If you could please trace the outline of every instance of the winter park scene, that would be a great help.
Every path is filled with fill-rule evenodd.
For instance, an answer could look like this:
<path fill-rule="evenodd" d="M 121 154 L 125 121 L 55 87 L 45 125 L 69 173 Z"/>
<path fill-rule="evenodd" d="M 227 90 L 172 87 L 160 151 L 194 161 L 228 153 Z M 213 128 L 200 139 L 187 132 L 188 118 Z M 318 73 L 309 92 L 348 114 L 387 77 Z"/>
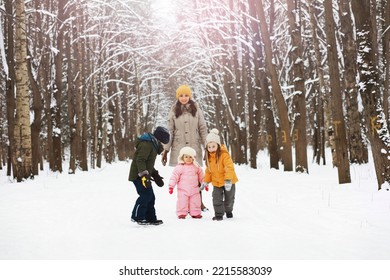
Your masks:
<path fill-rule="evenodd" d="M 0 0 L 0 268 L 5 269 L 8 261 L 43 260 L 199 260 L 230 261 L 235 260 L 390 261 L 390 133 L 389 129 L 390 59 L 390 1 L 358 0 L 176 0 L 94 0 L 82 1 L 46 0 L 16 1 Z"/>

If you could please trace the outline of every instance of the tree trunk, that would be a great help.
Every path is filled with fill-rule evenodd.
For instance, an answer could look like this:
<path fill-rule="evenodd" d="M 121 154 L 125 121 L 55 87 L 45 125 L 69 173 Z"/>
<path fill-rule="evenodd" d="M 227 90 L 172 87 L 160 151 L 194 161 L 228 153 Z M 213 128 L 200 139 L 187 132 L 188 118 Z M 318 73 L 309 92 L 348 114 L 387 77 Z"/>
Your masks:
<path fill-rule="evenodd" d="M 234 78 L 227 69 L 232 69 L 232 62 L 236 59 L 228 60 L 224 55 L 222 58 L 222 65 L 226 65 L 223 75 L 223 94 L 225 94 L 226 100 L 225 104 L 227 109 L 225 110 L 227 119 L 227 127 L 228 125 L 227 131 L 229 131 L 229 138 L 225 137 L 225 143 L 231 150 L 231 155 L 234 161 L 238 163 L 239 154 L 240 154 L 238 134 L 238 130 L 236 126 L 236 121 L 235 112 L 237 112 L 237 96 L 234 82 Z M 222 135 L 226 130 L 224 129 L 220 131 Z"/>
<path fill-rule="evenodd" d="M 83 13 L 85 12 L 84 5 L 80 4 L 77 4 L 78 18 L 78 24 L 79 28 L 78 37 L 79 44 L 78 51 L 80 59 L 79 64 L 80 88 L 79 87 L 80 101 L 80 114 L 79 118 L 80 126 L 80 134 L 79 155 L 78 157 L 79 161 L 79 165 L 82 171 L 88 171 L 88 165 L 87 154 L 88 150 L 87 135 L 88 137 L 87 128 L 87 102 L 88 98 L 87 93 L 87 88 L 88 86 L 85 79 L 86 75 L 86 70 L 87 58 L 86 47 L 88 38 L 86 38 L 82 35 L 85 29 L 86 15 Z"/>
<path fill-rule="evenodd" d="M 12 171 L 15 170 L 12 159 L 14 147 L 14 134 L 15 118 L 14 114 L 15 108 L 15 86 L 16 76 L 15 71 L 14 32 L 14 23 L 13 18 L 9 17 L 5 17 L 5 23 L 7 47 L 6 57 L 8 66 L 9 73 L 9 77 L 6 81 L 6 100 L 7 114 L 8 134 L 9 144 L 8 142 L 7 161 L 7 176 L 11 176 Z M 14 15 L 13 1 L 9 0 L 5 2 L 5 9 L 8 15 Z"/>
<path fill-rule="evenodd" d="M 98 78 L 96 95 L 97 93 L 97 146 L 97 150 L 96 165 L 99 169 L 102 166 L 103 148 L 103 100 L 102 102 L 103 96 L 102 98 L 103 92 L 103 85 L 102 87 L 103 82 L 102 80 L 103 78 L 101 72 Z"/>
<path fill-rule="evenodd" d="M 105 153 L 106 162 L 111 163 L 113 163 L 114 159 L 115 147 L 115 141 L 114 137 L 115 129 L 115 112 L 116 110 L 115 105 L 115 101 L 116 97 L 114 95 L 116 90 L 115 87 L 115 83 L 113 82 L 115 79 L 115 74 L 113 69 L 111 69 L 110 72 L 110 82 L 108 82 L 107 87 L 107 96 L 108 100 L 107 105 L 108 110 L 107 119 L 107 124 L 106 131 L 107 135 L 106 148 L 106 155 Z"/>
<path fill-rule="evenodd" d="M 337 47 L 335 35 L 335 30 L 336 30 L 333 18 L 332 0 L 324 0 L 325 16 L 325 30 L 327 38 L 328 52 L 329 74 L 332 96 L 331 94 L 331 99 L 333 118 L 334 139 L 337 159 L 337 163 L 339 182 L 341 184 L 351 182 L 350 173 L 350 168 L 349 164 L 346 131 L 343 113 L 342 98 L 342 93 L 340 85 L 340 74 L 338 66 Z"/>
<path fill-rule="evenodd" d="M 255 79 L 256 87 L 256 97 L 254 106 L 256 107 L 255 118 L 257 121 L 256 130 L 260 130 L 260 120 L 261 108 L 263 108 L 264 113 L 267 144 L 270 157 L 270 168 L 279 169 L 279 162 L 280 158 L 278 150 L 275 121 L 271 101 L 271 93 L 269 89 L 269 83 L 265 69 L 263 57 L 264 57 L 262 46 L 257 45 L 261 40 L 259 26 L 254 20 L 251 20 L 251 26 L 253 33 L 254 31 L 253 47 L 256 51 L 254 62 Z M 256 9 L 254 1 L 249 1 L 249 12 L 252 17 L 256 19 Z M 256 141 L 256 153 L 258 141 Z M 260 136 L 258 132 L 256 136 Z"/>
<path fill-rule="evenodd" d="M 121 105 L 120 99 L 122 94 L 120 96 L 116 96 L 114 100 L 115 102 L 115 106 L 114 111 L 115 109 L 114 118 L 114 132 L 115 142 L 118 159 L 118 160 L 123 161 L 125 160 L 125 150 L 123 133 L 124 129 L 122 125 L 121 116 L 122 116 L 121 111 L 122 110 Z"/>
<path fill-rule="evenodd" d="M 81 51 L 83 47 L 81 43 L 81 39 L 76 37 L 79 37 L 80 32 L 80 28 L 78 24 L 74 27 L 73 37 L 77 41 L 73 45 L 73 54 L 75 58 L 74 65 L 74 70 L 73 74 L 75 87 L 74 89 L 75 99 L 74 107 L 75 111 L 75 145 L 76 167 L 81 169 L 80 164 L 82 160 L 82 133 L 83 111 L 82 109 L 84 96 L 83 89 L 84 87 L 82 83 L 82 61 L 83 59 Z M 78 11 L 79 7 L 76 7 L 76 14 L 79 19 L 80 15 Z"/>
<path fill-rule="evenodd" d="M 129 103 L 128 105 L 129 100 L 129 96 L 130 92 L 129 87 L 127 84 L 128 83 L 124 83 L 120 85 L 122 91 L 121 100 L 122 114 L 122 118 L 124 121 L 124 133 L 123 144 L 125 152 L 125 159 L 131 158 L 130 157 L 132 147 L 130 145 L 130 141 L 132 137 L 131 132 L 132 119 L 129 116 Z M 128 71 L 123 71 L 123 81 L 127 81 L 129 80 L 129 76 Z M 159 111 L 159 108 L 157 108 L 157 111 Z M 159 101 L 158 104 L 160 103 Z"/>
<path fill-rule="evenodd" d="M 247 125 L 245 107 L 246 109 L 246 83 L 244 77 L 245 70 L 243 65 L 244 57 L 239 58 L 239 55 L 243 53 L 244 49 L 240 40 L 235 39 L 232 40 L 233 54 L 233 65 L 234 69 L 232 69 L 235 73 L 235 81 L 234 85 L 235 91 L 234 93 L 235 97 L 235 102 L 233 107 L 235 118 L 234 122 L 236 133 L 236 151 L 235 163 L 240 164 L 248 164 L 247 155 Z M 231 25 L 230 32 L 232 32 L 232 38 L 238 38 L 237 34 L 243 33 L 239 25 L 235 24 L 236 18 L 232 14 L 230 15 Z M 243 8 L 239 1 L 229 0 L 229 6 L 232 11 L 237 10 L 241 15 Z M 236 4 L 236 7 L 233 5 Z"/>
<path fill-rule="evenodd" d="M 250 20 L 250 27 L 249 25 L 245 17 L 244 17 L 246 29 L 248 30 L 252 29 L 253 35 L 253 39 L 250 38 L 250 34 L 246 31 L 246 40 L 252 44 L 252 47 L 255 51 L 254 57 L 251 61 L 250 51 L 248 47 L 245 47 L 245 65 L 248 88 L 248 115 L 249 137 L 248 141 L 249 143 L 250 157 L 249 161 L 251 168 L 257 168 L 258 140 L 260 136 L 260 117 L 261 111 L 260 111 L 262 99 L 260 81 L 260 62 L 262 55 L 261 47 L 256 44 L 261 41 L 260 37 L 258 25 L 254 20 Z M 255 6 L 253 1 L 249 1 L 248 13 L 254 18 L 256 18 L 256 13 Z M 250 65 L 254 64 L 253 71 Z"/>
<path fill-rule="evenodd" d="M 15 109 L 14 148 L 13 160 L 15 168 L 14 173 L 14 177 L 19 182 L 26 178 L 33 177 L 32 162 L 31 132 L 30 121 L 30 102 L 28 78 L 27 57 L 27 45 L 26 22 L 25 5 L 23 0 L 16 1 L 15 18 L 15 67 L 16 81 L 15 85 L 16 89 Z"/>
<path fill-rule="evenodd" d="M 76 166 L 77 156 L 77 142 L 76 115 L 75 108 L 76 100 L 75 100 L 77 84 L 74 80 L 74 76 L 77 75 L 75 66 L 74 65 L 78 58 L 76 57 L 72 57 L 73 44 L 73 32 L 68 32 L 64 35 L 66 48 L 65 49 L 67 60 L 67 76 L 66 74 L 67 82 L 67 105 L 69 132 L 69 168 L 68 173 L 73 175 L 76 171 L 77 165 Z"/>
<path fill-rule="evenodd" d="M 265 118 L 267 135 L 267 143 L 268 149 L 270 156 L 270 168 L 279 169 L 279 164 L 280 156 L 278 150 L 278 141 L 276 132 L 277 130 L 274 116 L 272 107 L 271 95 L 272 95 L 270 91 L 269 86 L 268 78 L 266 77 L 266 73 L 262 70 L 260 82 L 264 97 L 264 104 Z"/>
<path fill-rule="evenodd" d="M 382 0 L 383 6 L 383 11 L 384 19 L 383 28 L 384 32 L 383 39 L 383 54 L 384 74 L 384 82 L 383 103 L 384 111 L 388 125 L 389 125 L 389 109 L 390 87 L 390 0 Z"/>
<path fill-rule="evenodd" d="M 90 140 L 89 138 L 90 144 L 90 165 L 92 169 L 95 169 L 96 161 L 96 141 L 97 137 L 96 132 L 96 110 L 97 112 L 95 95 L 96 91 L 96 75 L 93 75 L 90 80 L 91 81 L 88 88 L 88 110 L 89 114 L 90 132 Z M 87 40 L 87 57 L 93 57 L 93 52 L 91 51 L 92 47 L 94 50 L 97 45 Z M 89 63 L 87 63 L 88 73 L 95 73 L 95 67 Z"/>
<path fill-rule="evenodd" d="M 32 143 L 32 166 L 34 175 L 39 175 L 39 166 L 42 160 L 42 145 L 40 137 L 41 131 L 42 122 L 43 102 L 41 91 L 41 83 L 42 79 L 40 79 L 39 71 L 40 65 L 35 66 L 32 59 L 28 59 L 28 68 L 29 80 L 31 85 L 32 99 L 32 109 L 34 113 L 33 116 L 33 121 L 31 125 Z M 33 33 L 36 35 L 33 37 L 32 48 L 30 49 L 35 49 L 40 50 L 45 49 L 43 42 L 43 34 L 39 33 Z M 41 15 L 38 13 L 36 16 L 36 26 L 42 26 L 42 22 Z M 41 9 L 41 4 L 38 0 L 34 4 L 34 9 L 38 10 Z M 28 51 L 28 57 L 31 58 L 35 56 Z M 28 24 L 30 25 L 27 27 L 33 29 L 33 25 Z M 32 31 L 29 28 L 28 32 Z M 36 69 L 32 70 L 34 66 Z"/>
<path fill-rule="evenodd" d="M 33 121 L 31 125 L 31 130 L 32 152 L 32 168 L 34 176 L 39 174 L 39 164 L 41 160 L 41 140 L 40 142 L 41 124 L 42 113 L 43 107 L 42 98 L 39 86 L 33 75 L 32 70 L 31 62 L 29 60 L 28 67 L 28 71 L 31 88 L 33 97 L 32 104 L 32 109 L 34 112 L 34 117 Z"/>
<path fill-rule="evenodd" d="M 339 7 L 341 23 L 341 30 L 343 46 L 344 70 L 344 89 L 346 105 L 346 115 L 348 134 L 348 140 L 350 155 L 350 162 L 360 164 L 368 162 L 367 153 L 367 147 L 361 133 L 361 115 L 359 111 L 358 104 L 356 80 L 357 72 L 357 64 L 356 66 L 357 52 L 355 42 L 353 37 L 354 31 L 353 33 L 350 5 L 350 0 L 341 0 Z"/>
<path fill-rule="evenodd" d="M 96 116 L 97 122 L 96 132 L 97 136 L 96 143 L 96 165 L 99 169 L 102 165 L 103 149 L 103 133 L 104 135 L 103 128 L 103 101 L 104 81 L 103 83 L 104 77 L 103 71 L 102 69 L 97 72 L 97 77 L 95 77 L 96 89 L 96 100 L 97 112 Z M 103 54 L 101 52 L 98 59 L 99 66 L 104 60 Z M 102 39 L 100 39 L 98 45 L 99 43 L 99 50 L 102 50 Z"/>
<path fill-rule="evenodd" d="M 260 28 L 265 50 L 265 57 L 267 69 L 271 79 L 271 83 L 273 92 L 276 102 L 278 113 L 280 118 L 282 151 L 282 157 L 285 171 L 293 171 L 292 156 L 292 151 L 290 131 L 290 123 L 288 117 L 288 110 L 287 105 L 282 93 L 281 87 L 279 83 L 276 68 L 272 61 L 273 57 L 270 35 L 267 27 L 267 23 L 264 12 L 263 7 L 263 1 L 259 0 L 256 4 L 256 8 L 258 17 L 260 21 Z"/>
<path fill-rule="evenodd" d="M 375 63 L 376 59 L 376 54 L 372 47 L 372 42 L 377 39 L 373 37 L 372 26 L 370 11 L 370 0 L 356 0 L 352 2 L 352 9 L 355 17 L 358 51 L 358 65 L 360 81 L 359 82 L 360 87 L 359 89 L 363 104 L 366 123 L 368 131 L 368 135 L 371 145 L 378 185 L 378 189 L 382 188 L 384 184 L 387 184 L 386 188 L 389 189 L 390 185 L 390 170 L 389 155 L 390 139 L 387 124 L 383 110 L 379 85 L 378 71 Z"/>
<path fill-rule="evenodd" d="M 293 105 L 295 119 L 294 120 L 294 126 L 293 137 L 295 144 L 295 153 L 296 161 L 295 168 L 296 172 L 308 173 L 307 151 L 306 128 L 306 102 L 305 95 L 306 97 L 304 74 L 303 55 L 302 48 L 300 23 L 295 21 L 300 18 L 299 10 L 295 7 L 299 5 L 297 0 L 287 0 L 289 28 L 292 44 L 291 56 L 293 64 L 292 69 L 293 69 L 294 83 Z"/>
<path fill-rule="evenodd" d="M 316 97 L 316 106 L 317 110 L 315 111 L 317 122 L 316 126 L 317 131 L 316 135 L 318 143 L 316 152 L 318 156 L 316 160 L 319 165 L 321 158 L 323 158 L 324 165 L 326 161 L 325 156 L 325 138 L 327 130 L 330 126 L 330 113 L 328 113 L 329 103 L 327 88 L 324 81 L 324 73 L 321 61 L 322 59 L 319 41 L 317 33 L 318 28 L 315 10 L 313 4 L 313 0 L 309 0 L 310 27 L 311 27 L 312 36 L 315 54 L 315 62 L 318 78 L 319 80 L 318 93 Z M 325 120 L 325 114 L 327 117 Z"/>
<path fill-rule="evenodd" d="M 4 107 L 3 99 L 0 98 L 0 120 L 2 120 L 2 122 L 0 124 L 0 169 L 1 171 L 3 169 L 3 165 L 5 165 L 6 153 L 5 154 L 6 141 L 4 137 L 5 136 L 4 132 L 5 120 L 6 119 L 4 115 L 3 116 L 4 110 L 5 105 Z"/>
<path fill-rule="evenodd" d="M 62 172 L 62 130 L 61 117 L 62 95 L 63 87 L 62 89 L 63 67 L 63 56 L 64 44 L 63 46 L 64 27 L 63 23 L 65 22 L 65 6 L 68 1 L 66 0 L 58 0 L 58 19 L 57 26 L 58 26 L 56 42 L 56 47 L 58 51 L 55 55 L 54 60 L 55 76 L 55 80 L 53 92 L 53 99 L 55 103 L 50 109 L 52 125 L 52 148 L 51 167 L 52 171 L 57 171 Z"/>
<path fill-rule="evenodd" d="M 52 95 L 54 85 L 52 80 L 53 70 L 51 63 L 52 63 L 52 55 L 50 51 L 50 46 L 44 43 L 51 40 L 51 34 L 41 34 L 40 39 L 42 41 L 39 45 L 45 46 L 42 50 L 43 54 L 41 60 L 41 65 L 40 69 L 39 74 L 42 80 L 42 85 L 41 89 L 43 98 L 44 114 L 45 123 L 46 127 L 46 133 L 43 139 L 42 155 L 45 160 L 49 162 L 49 166 L 50 170 L 53 170 L 54 163 L 52 159 L 53 155 L 52 153 L 53 149 L 53 140 L 52 138 L 53 134 L 51 113 Z M 42 24 L 50 26 L 54 24 L 54 19 L 50 17 L 46 17 Z M 48 1 L 41 4 L 46 4 L 46 6 L 49 6 Z M 41 163 L 41 170 L 43 170 L 43 163 Z"/>

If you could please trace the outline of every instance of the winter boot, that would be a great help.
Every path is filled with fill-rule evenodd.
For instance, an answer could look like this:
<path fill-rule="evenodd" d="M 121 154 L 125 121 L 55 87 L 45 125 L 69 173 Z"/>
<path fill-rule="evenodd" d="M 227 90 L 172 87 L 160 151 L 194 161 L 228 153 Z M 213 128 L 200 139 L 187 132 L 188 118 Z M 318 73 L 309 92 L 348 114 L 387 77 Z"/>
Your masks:
<path fill-rule="evenodd" d="M 203 218 L 202 217 L 202 215 L 198 214 L 200 215 L 196 215 L 192 216 L 192 218 L 197 219 Z"/>
<path fill-rule="evenodd" d="M 148 224 L 151 225 L 159 225 L 163 224 L 163 221 L 161 220 L 156 220 L 152 221 L 149 221 Z"/>
<path fill-rule="evenodd" d="M 135 222 L 140 225 L 147 225 L 150 223 L 146 220 L 136 220 Z"/>
<path fill-rule="evenodd" d="M 227 212 L 226 215 L 227 218 L 233 218 L 233 216 L 232 212 Z"/>
<path fill-rule="evenodd" d="M 223 219 L 224 218 L 220 216 L 216 216 L 211 219 L 214 221 L 222 221 Z"/>

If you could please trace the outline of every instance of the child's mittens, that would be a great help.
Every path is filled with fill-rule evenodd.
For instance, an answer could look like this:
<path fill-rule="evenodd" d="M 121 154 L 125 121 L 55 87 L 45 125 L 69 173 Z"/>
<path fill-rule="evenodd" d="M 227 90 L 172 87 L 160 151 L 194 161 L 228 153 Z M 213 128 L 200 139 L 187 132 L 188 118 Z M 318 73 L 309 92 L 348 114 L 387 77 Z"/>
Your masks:
<path fill-rule="evenodd" d="M 225 180 L 225 189 L 226 191 L 230 191 L 232 186 L 232 181 L 230 180 Z"/>
<path fill-rule="evenodd" d="M 151 175 L 151 176 L 154 180 L 156 184 L 160 187 L 163 187 L 164 185 L 163 177 L 160 176 L 158 171 L 156 170 L 154 170 Z"/>
<path fill-rule="evenodd" d="M 173 187 L 169 187 L 169 194 L 173 194 Z"/>
<path fill-rule="evenodd" d="M 200 187 L 200 191 L 206 190 L 207 192 L 208 190 L 208 183 L 204 182 L 203 182 Z"/>

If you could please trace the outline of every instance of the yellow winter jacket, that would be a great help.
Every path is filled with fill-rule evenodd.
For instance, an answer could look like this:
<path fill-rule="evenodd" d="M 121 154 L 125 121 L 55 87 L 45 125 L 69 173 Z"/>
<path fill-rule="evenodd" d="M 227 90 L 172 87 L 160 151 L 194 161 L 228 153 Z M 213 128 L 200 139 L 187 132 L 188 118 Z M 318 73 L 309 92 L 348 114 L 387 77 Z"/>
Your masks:
<path fill-rule="evenodd" d="M 216 152 L 212 153 L 208 153 L 208 157 L 206 160 L 206 168 L 205 173 L 204 182 L 210 183 L 211 182 L 214 187 L 223 187 L 225 184 L 224 180 L 231 180 L 234 185 L 238 180 L 234 168 L 234 164 L 232 159 L 225 146 L 221 144 L 220 148 L 222 152 L 218 158 Z"/>

